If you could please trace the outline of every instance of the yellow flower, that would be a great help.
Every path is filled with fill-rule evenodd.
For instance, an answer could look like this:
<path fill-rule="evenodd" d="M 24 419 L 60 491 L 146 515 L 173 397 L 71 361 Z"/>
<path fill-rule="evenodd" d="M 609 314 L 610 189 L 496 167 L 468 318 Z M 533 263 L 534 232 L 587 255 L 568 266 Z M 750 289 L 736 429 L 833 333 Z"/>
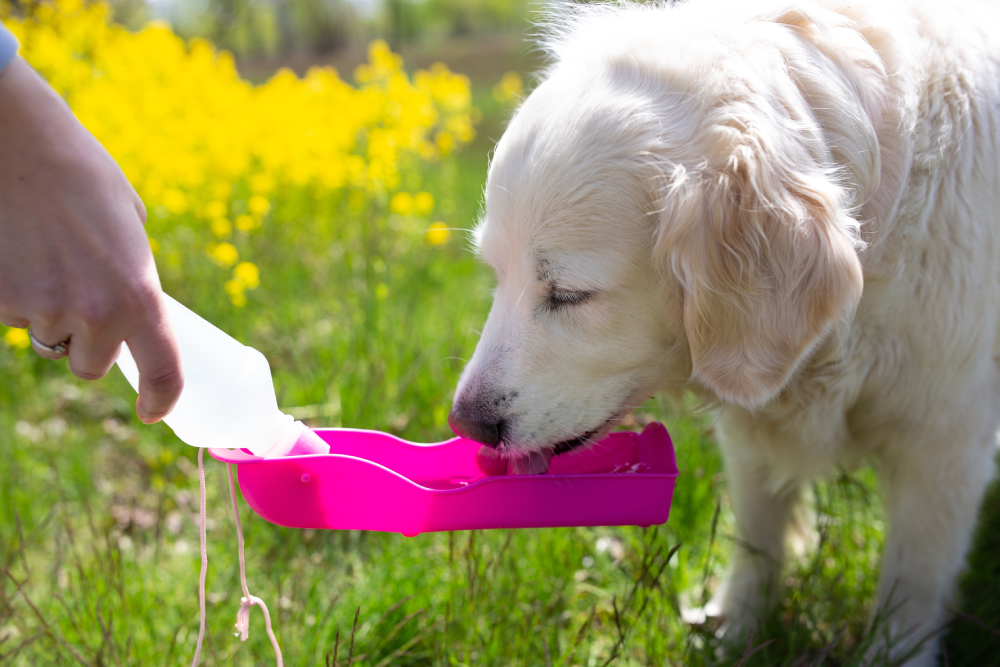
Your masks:
<path fill-rule="evenodd" d="M 225 217 L 228 212 L 228 207 L 225 202 L 218 200 L 214 200 L 209 203 L 206 208 L 206 213 L 208 217 L 216 218 Z"/>
<path fill-rule="evenodd" d="M 148 240 L 152 254 L 157 255 L 160 250 L 160 244 L 156 239 L 152 238 L 148 238 Z"/>
<path fill-rule="evenodd" d="M 214 196 L 220 198 L 225 198 L 230 196 L 232 192 L 232 188 L 231 183 L 220 181 L 213 184 L 211 192 Z"/>
<path fill-rule="evenodd" d="M 214 261 L 221 266 L 228 268 L 237 262 L 239 256 L 238 251 L 231 243 L 223 242 L 215 245 L 210 249 L 210 254 Z"/>
<path fill-rule="evenodd" d="M 497 101 L 509 104 L 516 102 L 522 97 L 524 92 L 521 77 L 519 73 L 514 71 L 509 71 L 503 75 L 500 82 L 493 87 L 493 96 Z"/>
<path fill-rule="evenodd" d="M 26 329 L 13 328 L 9 328 L 5 333 L 3 337 L 5 341 L 11 348 L 20 350 L 29 347 L 31 343 Z"/>
<path fill-rule="evenodd" d="M 413 209 L 414 203 L 414 199 L 408 192 L 398 192 L 390 199 L 390 211 L 400 215 L 409 215 Z"/>
<path fill-rule="evenodd" d="M 435 202 L 433 196 L 427 192 L 420 192 L 414 197 L 413 201 L 414 209 L 418 215 L 427 215 L 433 211 Z"/>
<path fill-rule="evenodd" d="M 233 278 L 225 283 L 224 288 L 230 298 L 230 300 L 235 306 L 240 307 L 245 306 L 247 300 L 245 294 L 246 287 L 242 281 Z"/>
<path fill-rule="evenodd" d="M 226 217 L 218 217 L 213 219 L 210 226 L 213 233 L 216 237 L 221 238 L 227 237 L 232 233 L 233 225 Z"/>
<path fill-rule="evenodd" d="M 162 199 L 162 204 L 170 213 L 177 214 L 183 214 L 187 209 L 187 199 L 183 192 L 176 189 L 172 189 L 165 192 Z"/>
<path fill-rule="evenodd" d="M 261 225 L 260 219 L 244 213 L 243 215 L 237 216 L 235 220 L 235 225 L 238 230 L 248 233 Z"/>
<path fill-rule="evenodd" d="M 440 131 L 436 138 L 436 144 L 439 151 L 444 155 L 449 154 L 454 150 L 455 142 L 453 135 L 447 131 Z"/>
<path fill-rule="evenodd" d="M 260 194 L 267 194 L 274 188 L 274 179 L 269 173 L 261 173 L 253 176 L 250 180 L 250 185 L 253 192 Z"/>
<path fill-rule="evenodd" d="M 434 245 L 442 245 L 448 242 L 450 234 L 448 227 L 443 222 L 436 222 L 431 224 L 427 232 L 427 237 L 430 243 Z"/>
<path fill-rule="evenodd" d="M 267 198 L 259 195 L 253 195 L 248 201 L 248 210 L 252 213 L 259 216 L 267 214 L 270 211 L 271 205 Z"/>
<path fill-rule="evenodd" d="M 247 289 L 253 290 L 259 286 L 259 269 L 253 262 L 241 262 L 235 266 L 233 272 L 234 278 L 243 282 Z"/>

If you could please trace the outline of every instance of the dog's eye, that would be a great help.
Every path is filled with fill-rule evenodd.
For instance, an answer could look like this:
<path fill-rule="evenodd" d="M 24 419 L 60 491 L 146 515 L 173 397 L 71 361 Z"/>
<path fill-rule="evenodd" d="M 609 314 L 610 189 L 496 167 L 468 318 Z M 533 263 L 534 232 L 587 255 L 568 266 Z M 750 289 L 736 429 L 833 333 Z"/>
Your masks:
<path fill-rule="evenodd" d="M 549 292 L 544 305 L 551 311 L 582 304 L 590 300 L 596 296 L 597 292 L 593 290 L 577 291 L 554 289 Z"/>

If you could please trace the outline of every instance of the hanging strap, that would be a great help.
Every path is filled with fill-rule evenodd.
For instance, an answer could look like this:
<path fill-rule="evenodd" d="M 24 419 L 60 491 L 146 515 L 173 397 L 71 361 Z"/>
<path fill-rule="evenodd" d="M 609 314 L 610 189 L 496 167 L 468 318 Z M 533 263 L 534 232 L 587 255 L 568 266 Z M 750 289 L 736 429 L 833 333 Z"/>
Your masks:
<path fill-rule="evenodd" d="M 283 667 L 283 660 L 280 648 L 273 632 L 270 616 L 266 605 L 261 599 L 251 595 L 247 586 L 245 569 L 244 542 L 236 497 L 234 480 L 231 465 L 227 462 L 226 466 L 233 509 L 233 513 L 236 526 L 239 546 L 239 555 L 241 586 L 244 595 L 241 599 L 241 605 L 237 615 L 236 627 L 242 642 L 248 639 L 249 628 L 250 606 L 259 605 L 265 617 L 266 631 L 277 656 L 277 667 Z"/>
<path fill-rule="evenodd" d="M 206 600 L 205 589 L 207 570 L 206 504 L 206 489 L 203 459 L 204 448 L 199 448 L 198 461 L 200 496 L 200 521 L 199 526 L 201 561 L 201 566 L 199 582 L 199 595 L 200 625 L 195 654 L 192 663 L 192 667 L 198 667 L 206 626 L 205 600 Z"/>
<path fill-rule="evenodd" d="M 247 587 L 244 551 L 244 542 L 236 497 L 234 480 L 230 464 L 226 463 L 227 472 L 239 547 L 240 578 L 243 595 L 237 617 L 236 627 L 238 636 L 244 642 L 248 639 L 249 629 L 250 608 L 255 605 L 260 606 L 265 618 L 266 630 L 276 654 L 277 667 L 283 667 L 283 657 L 278 643 L 273 631 L 270 616 L 266 605 L 261 599 L 251 595 Z M 198 460 L 200 493 L 200 527 L 201 569 L 199 585 L 200 628 L 192 667 L 198 667 L 206 625 L 205 602 L 205 586 L 207 570 L 206 503 L 205 477 L 203 459 L 204 448 L 199 448 Z"/>

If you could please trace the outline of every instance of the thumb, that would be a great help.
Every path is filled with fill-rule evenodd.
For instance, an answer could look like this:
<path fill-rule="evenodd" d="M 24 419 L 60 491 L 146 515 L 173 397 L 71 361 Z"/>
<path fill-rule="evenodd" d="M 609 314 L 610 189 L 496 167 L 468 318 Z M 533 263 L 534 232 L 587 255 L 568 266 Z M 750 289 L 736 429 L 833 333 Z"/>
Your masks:
<path fill-rule="evenodd" d="M 141 421 L 148 424 L 155 423 L 170 413 L 180 396 L 184 385 L 184 381 L 178 344 L 161 299 L 157 298 L 156 305 L 148 309 L 144 324 L 133 332 L 126 340 L 140 374 L 139 381 L 139 394 L 136 405 L 136 412 Z"/>

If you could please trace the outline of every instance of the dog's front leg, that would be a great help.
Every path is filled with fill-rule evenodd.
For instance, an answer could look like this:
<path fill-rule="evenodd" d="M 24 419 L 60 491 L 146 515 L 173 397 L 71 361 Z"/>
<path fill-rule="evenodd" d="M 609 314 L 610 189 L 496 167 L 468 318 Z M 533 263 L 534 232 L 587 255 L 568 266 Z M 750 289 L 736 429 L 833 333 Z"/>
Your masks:
<path fill-rule="evenodd" d="M 710 604 L 711 610 L 720 612 L 725 619 L 725 635 L 728 640 L 739 641 L 759 619 L 775 603 L 783 561 L 786 536 L 792 515 L 799 496 L 798 485 L 787 485 L 775 490 L 772 471 L 742 445 L 723 437 L 722 441 L 725 458 L 729 491 L 735 518 L 737 543 L 731 566 L 724 583 Z"/>
<path fill-rule="evenodd" d="M 937 664 L 940 625 L 944 622 L 943 606 L 948 600 L 968 549 L 983 495 L 994 471 L 995 439 L 993 418 L 978 419 L 961 410 L 962 422 L 949 429 L 909 433 L 887 449 L 878 462 L 889 523 L 873 629 L 880 636 L 868 655 L 868 664 L 882 664 L 886 655 L 896 660 L 911 654 L 904 667 L 931 667 Z"/>

